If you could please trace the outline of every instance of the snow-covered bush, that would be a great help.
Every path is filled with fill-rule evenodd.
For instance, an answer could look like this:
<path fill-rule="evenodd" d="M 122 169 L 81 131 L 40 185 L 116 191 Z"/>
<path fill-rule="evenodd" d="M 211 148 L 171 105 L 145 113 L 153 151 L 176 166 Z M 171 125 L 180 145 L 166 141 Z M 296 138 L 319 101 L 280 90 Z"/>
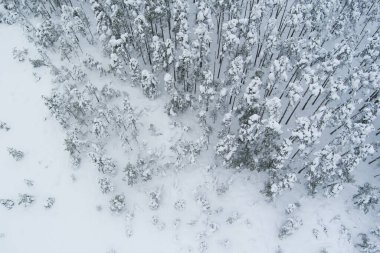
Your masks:
<path fill-rule="evenodd" d="M 292 203 L 288 204 L 287 209 L 286 207 L 285 211 L 287 214 L 292 214 L 296 209 L 300 208 L 300 203 L 298 202 L 294 202 L 296 203 Z"/>
<path fill-rule="evenodd" d="M 116 165 L 112 158 L 94 153 L 89 153 L 89 155 L 93 162 L 97 165 L 99 173 L 100 172 L 106 175 L 115 175 L 117 171 Z"/>
<path fill-rule="evenodd" d="M 155 216 L 152 216 L 152 223 L 157 229 L 161 231 L 165 229 L 166 225 L 157 215 L 153 215 Z"/>
<path fill-rule="evenodd" d="M 211 205 L 207 197 L 204 193 L 200 193 L 196 195 L 196 201 L 200 208 L 201 208 L 202 212 L 209 213 L 211 210 Z"/>
<path fill-rule="evenodd" d="M 44 206 L 47 210 L 48 209 L 52 208 L 55 203 L 55 198 L 53 197 L 48 197 L 45 201 Z"/>
<path fill-rule="evenodd" d="M 126 206 L 126 202 L 125 195 L 123 194 L 117 194 L 119 195 L 115 195 L 110 201 L 110 210 L 113 212 L 119 213 L 123 211 L 124 210 Z"/>
<path fill-rule="evenodd" d="M 108 100 L 113 100 L 111 99 L 117 98 L 121 96 L 121 94 L 119 90 L 116 90 L 109 85 L 108 86 L 107 84 L 102 87 L 101 91 L 100 91 L 103 96 L 104 97 Z"/>
<path fill-rule="evenodd" d="M 186 162 L 190 163 L 194 163 L 197 156 L 200 154 L 201 150 L 201 146 L 199 141 L 192 141 L 180 139 L 175 144 L 170 147 L 176 154 L 177 156 L 177 163 L 179 166 L 183 166 Z"/>
<path fill-rule="evenodd" d="M 149 208 L 152 210 L 157 210 L 159 208 L 161 200 L 161 190 L 159 189 L 156 190 L 149 193 Z"/>
<path fill-rule="evenodd" d="M 6 122 L 0 121 L 0 129 L 3 130 L 4 128 L 5 131 L 9 131 L 11 128 L 10 127 Z"/>
<path fill-rule="evenodd" d="M 228 224 L 232 224 L 239 220 L 241 218 L 241 214 L 239 212 L 235 211 L 234 212 L 233 211 L 231 215 L 228 215 L 230 216 L 226 219 L 226 223 Z"/>
<path fill-rule="evenodd" d="M 105 177 L 104 178 L 100 178 L 98 181 L 101 191 L 101 192 L 105 194 L 110 193 L 114 191 L 114 186 L 110 179 Z"/>
<path fill-rule="evenodd" d="M 123 180 L 127 182 L 129 184 L 127 185 L 131 185 L 136 184 L 139 176 L 139 172 L 137 168 L 133 165 L 130 163 L 128 163 L 123 170 L 124 174 Z"/>
<path fill-rule="evenodd" d="M 32 64 L 33 68 L 39 68 L 44 66 L 48 66 L 47 65 L 43 59 L 29 59 L 29 62 Z"/>
<path fill-rule="evenodd" d="M 12 52 L 13 56 L 13 58 L 21 62 L 25 61 L 26 58 L 28 54 L 28 49 L 25 48 L 21 49 L 14 48 Z"/>
<path fill-rule="evenodd" d="M 367 234 L 362 234 L 364 233 L 357 235 L 360 237 L 361 241 L 355 245 L 359 252 L 366 253 L 376 253 L 380 252 L 380 246 L 372 241 Z"/>
<path fill-rule="evenodd" d="M 31 195 L 27 194 L 20 194 L 19 196 L 18 205 L 23 205 L 24 207 L 28 207 L 32 205 L 32 204 L 35 200 L 35 197 Z"/>
<path fill-rule="evenodd" d="M 379 239 L 380 239 L 380 226 L 377 226 L 375 229 L 371 230 L 371 234 L 372 234 Z"/>
<path fill-rule="evenodd" d="M 184 199 L 181 199 L 177 200 L 174 204 L 174 208 L 178 211 L 183 211 L 186 207 L 186 201 Z"/>
<path fill-rule="evenodd" d="M 11 147 L 7 148 L 8 153 L 17 161 L 19 161 L 23 159 L 24 157 L 24 152 L 21 151 L 14 148 L 9 148 Z"/>
<path fill-rule="evenodd" d="M 290 217 L 292 218 L 288 218 L 281 227 L 278 235 L 280 239 L 283 239 L 291 235 L 300 228 L 303 224 L 302 220 L 298 217 Z"/>
<path fill-rule="evenodd" d="M 13 200 L 9 199 L 0 199 L 0 204 L 4 206 L 5 208 L 9 210 L 13 208 L 15 204 Z"/>
<path fill-rule="evenodd" d="M 29 179 L 24 179 L 25 184 L 29 187 L 35 186 L 34 185 L 34 181 Z"/>

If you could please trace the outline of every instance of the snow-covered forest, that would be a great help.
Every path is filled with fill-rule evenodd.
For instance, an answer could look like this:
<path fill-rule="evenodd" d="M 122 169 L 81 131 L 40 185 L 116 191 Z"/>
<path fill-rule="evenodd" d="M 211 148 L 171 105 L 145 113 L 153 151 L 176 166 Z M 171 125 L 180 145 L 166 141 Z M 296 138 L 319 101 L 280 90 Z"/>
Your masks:
<path fill-rule="evenodd" d="M 380 35 L 380 0 L 0 0 L 0 253 L 33 252 L 89 252 L 112 253 L 135 252 L 160 253 L 200 252 L 317 253 L 380 252 Z"/>

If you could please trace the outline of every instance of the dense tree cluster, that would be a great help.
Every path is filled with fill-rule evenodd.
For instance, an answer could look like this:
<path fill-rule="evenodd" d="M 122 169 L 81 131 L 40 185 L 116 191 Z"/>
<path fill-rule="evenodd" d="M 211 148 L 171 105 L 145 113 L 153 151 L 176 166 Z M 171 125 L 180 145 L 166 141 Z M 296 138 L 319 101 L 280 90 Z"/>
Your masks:
<path fill-rule="evenodd" d="M 183 141 L 173 146 L 179 160 L 192 159 L 204 148 L 215 147 L 217 160 L 229 167 L 268 172 L 268 180 L 263 191 L 272 198 L 286 189 L 291 189 L 296 181 L 304 182 L 312 195 L 321 191 L 331 197 L 343 189 L 344 183 L 354 182 L 353 171 L 362 161 L 377 153 L 376 128 L 379 112 L 380 5 L 378 1 L 322 0 L 281 0 L 269 1 L 247 0 L 163 0 L 141 1 L 137 0 L 81 1 L 72 0 L 32 1 L 1 0 L 0 21 L 9 24 L 18 21 L 24 25 L 40 49 L 60 52 L 63 61 L 72 62 L 79 56 L 85 68 L 97 71 L 102 75 L 112 74 L 134 86 L 140 86 L 143 93 L 151 100 L 161 96 L 168 100 L 164 110 L 172 117 L 190 110 L 197 116 L 203 135 L 196 143 Z M 77 165 L 85 149 L 101 173 L 111 177 L 119 167 L 104 151 L 108 136 L 119 136 L 127 150 L 138 134 L 136 123 L 138 119 L 128 99 L 111 86 L 93 87 L 79 65 L 72 68 L 53 68 L 58 85 L 51 96 L 44 98 L 51 112 L 68 132 L 66 147 Z M 125 180 L 130 184 L 134 184 L 143 165 L 139 161 L 124 168 Z M 109 59 L 108 63 L 97 61 L 84 45 L 98 45 Z M 114 199 L 115 210 L 119 210 L 122 202 L 120 196 Z M 363 205 L 358 194 L 355 198 L 359 206 Z M 15 53 L 20 60 L 24 56 L 21 51 Z M 107 192 L 107 180 L 100 183 Z M 369 191 L 368 186 L 360 191 Z M 297 223 L 289 221 L 290 226 Z"/>

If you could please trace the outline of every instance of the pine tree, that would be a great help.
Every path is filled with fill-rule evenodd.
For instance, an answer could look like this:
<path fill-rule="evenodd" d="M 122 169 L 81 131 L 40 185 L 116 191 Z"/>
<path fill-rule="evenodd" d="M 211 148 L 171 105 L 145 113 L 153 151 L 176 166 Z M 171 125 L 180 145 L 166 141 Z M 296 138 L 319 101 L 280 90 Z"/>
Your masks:
<path fill-rule="evenodd" d="M 172 8 L 173 23 L 173 27 L 175 47 L 179 47 L 181 49 L 188 49 L 189 47 L 189 27 L 188 20 L 189 6 L 187 2 L 183 0 L 178 0 L 180 1 L 174 1 Z"/>
<path fill-rule="evenodd" d="M 227 80 L 226 84 L 230 87 L 230 97 L 229 104 L 233 103 L 232 104 L 231 108 L 233 109 L 235 102 L 236 98 L 241 92 L 242 87 L 244 82 L 244 64 L 243 60 L 241 56 L 237 56 L 234 60 L 231 61 L 230 66 L 228 70 L 227 76 Z"/>
<path fill-rule="evenodd" d="M 133 58 L 131 58 L 128 65 L 130 70 L 131 74 L 132 83 L 134 86 L 141 85 L 141 70 L 139 65 L 137 59 Z"/>
<path fill-rule="evenodd" d="M 112 158 L 99 154 L 92 152 L 93 153 L 89 153 L 89 155 L 93 162 L 97 165 L 98 169 L 98 171 L 102 173 L 102 174 L 109 175 L 111 176 L 116 174 L 117 170 L 116 164 L 115 163 Z"/>
<path fill-rule="evenodd" d="M 314 159 L 306 165 L 307 170 L 306 175 L 307 182 L 307 186 L 311 194 L 317 193 L 319 187 L 334 187 L 336 184 L 341 185 L 343 181 L 334 181 L 339 178 L 338 164 L 341 158 L 340 154 L 336 150 L 336 148 L 332 146 L 327 145 L 316 153 Z"/>
<path fill-rule="evenodd" d="M 358 191 L 353 197 L 354 204 L 360 209 L 364 211 L 362 212 L 368 213 L 371 207 L 373 209 L 378 204 L 379 200 L 379 189 L 370 185 L 369 183 L 366 183 L 362 186 L 358 186 Z"/>
<path fill-rule="evenodd" d="M 37 40 L 37 43 L 42 46 L 48 48 L 52 47 L 56 41 L 58 41 L 59 36 L 59 32 L 57 28 L 50 20 L 46 20 L 38 26 L 37 30 L 35 35 Z"/>
<path fill-rule="evenodd" d="M 144 96 L 145 94 L 148 98 L 152 99 L 156 98 L 159 94 L 157 85 L 158 85 L 157 81 L 153 74 L 152 74 L 147 70 L 143 70 L 141 73 L 141 85 L 143 90 Z"/>
<path fill-rule="evenodd" d="M 69 40 L 82 50 L 79 43 L 79 39 L 78 35 L 85 37 L 88 41 L 88 42 L 92 44 L 94 39 L 90 29 L 88 20 L 84 12 L 80 8 L 63 5 L 62 7 L 61 22 L 62 28 Z"/>
<path fill-rule="evenodd" d="M 97 33 L 99 34 L 99 38 L 105 50 L 108 50 L 108 43 L 112 36 L 112 21 L 108 14 L 107 13 L 101 1 L 97 0 L 90 0 L 91 6 L 92 9 L 95 15 L 97 28 Z"/>

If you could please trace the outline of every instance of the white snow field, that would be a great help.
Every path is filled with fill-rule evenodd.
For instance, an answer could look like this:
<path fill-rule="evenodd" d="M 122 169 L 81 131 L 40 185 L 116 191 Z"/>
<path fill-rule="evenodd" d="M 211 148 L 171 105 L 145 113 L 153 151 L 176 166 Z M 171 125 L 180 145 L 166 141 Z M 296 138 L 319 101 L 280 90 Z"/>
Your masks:
<path fill-rule="evenodd" d="M 195 164 L 176 171 L 166 170 L 151 180 L 131 187 L 124 184 L 116 185 L 116 192 L 126 194 L 126 212 L 116 215 L 109 210 L 109 197 L 101 193 L 96 179 L 99 174 L 94 166 L 85 161 L 78 169 L 73 169 L 68 154 L 64 149 L 64 133 L 59 124 L 51 116 L 41 97 L 52 89 L 51 77 L 47 68 L 33 68 L 29 62 L 19 62 L 12 57 L 12 48 L 28 48 L 30 58 L 37 54 L 18 25 L 9 26 L 0 24 L 0 119 L 10 126 L 10 131 L 0 131 L 0 199 L 12 199 L 17 203 L 9 210 L 0 205 L 0 253 L 125 253 L 129 252 L 158 253 L 202 252 L 271 253 L 279 252 L 290 253 L 320 252 L 341 253 L 357 252 L 355 246 L 360 232 L 366 232 L 380 220 L 372 215 L 363 215 L 361 211 L 354 208 L 350 199 L 355 189 L 349 185 L 340 198 L 311 197 L 296 189 L 282 196 L 274 202 L 268 202 L 260 191 L 262 187 L 261 175 L 250 171 L 238 172 L 208 165 L 210 153 L 204 153 Z M 159 99 L 154 101 L 144 98 L 139 89 L 128 86 L 128 93 L 133 95 L 133 106 L 144 110 L 140 127 L 148 148 L 162 147 L 167 150 L 170 142 L 180 135 L 180 131 L 170 127 L 171 119 L 161 110 L 163 102 Z M 291 236 L 279 239 L 279 229 L 289 218 L 294 226 L 300 226 Z M 18 205 L 19 194 L 31 194 L 36 200 L 29 206 Z M 150 207 L 149 192 L 157 190 L 161 193 L 159 207 Z M 8 147 L 22 150 L 26 156 L 20 161 L 15 161 L 7 152 Z M 162 135 L 149 135 L 148 127 L 152 123 Z M 55 198 L 55 203 L 49 210 L 44 207 L 45 201 L 50 197 Z M 300 203 L 291 214 L 284 211 L 290 203 Z M 128 156 L 120 152 L 120 159 L 128 160 Z M 190 120 L 183 120 L 183 124 L 193 126 Z M 34 185 L 28 185 L 26 180 L 32 180 Z M 37 81 L 35 74 L 42 79 Z"/>

